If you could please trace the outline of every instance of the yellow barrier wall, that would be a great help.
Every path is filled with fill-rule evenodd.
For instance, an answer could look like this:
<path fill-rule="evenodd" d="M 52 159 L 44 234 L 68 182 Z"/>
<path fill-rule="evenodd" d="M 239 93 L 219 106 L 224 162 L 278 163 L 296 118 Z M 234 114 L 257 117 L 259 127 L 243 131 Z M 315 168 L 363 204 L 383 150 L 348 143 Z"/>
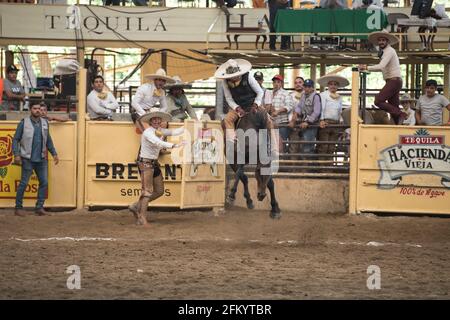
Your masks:
<path fill-rule="evenodd" d="M 134 125 L 129 122 L 103 122 L 89 121 L 86 125 L 86 154 L 87 158 L 85 200 L 85 206 L 127 206 L 138 199 L 141 191 L 140 178 L 135 160 L 139 149 L 141 135 L 136 133 Z M 212 176 L 209 172 L 209 164 L 200 165 L 194 177 L 189 176 L 190 168 L 188 164 L 183 164 L 184 152 L 181 152 L 179 164 L 172 163 L 171 153 L 161 156 L 159 160 L 165 183 L 165 194 L 155 201 L 150 203 L 150 206 L 187 208 L 188 207 L 206 207 L 223 206 L 225 198 L 224 192 L 225 178 L 223 164 L 219 169 L 219 176 Z M 176 143 L 191 136 L 189 148 L 196 139 L 194 121 L 187 121 L 184 136 L 168 137 L 168 141 Z M 220 129 L 220 123 L 216 121 L 207 122 L 207 128 L 214 127 Z M 175 128 L 184 125 L 181 123 L 171 123 L 169 128 Z M 171 152 L 179 152 L 179 149 L 175 149 Z M 197 128 L 202 128 L 198 121 Z M 213 180 L 212 185 L 209 180 Z"/>
<path fill-rule="evenodd" d="M 416 213 L 450 214 L 450 127 L 429 127 L 387 126 L 359 125 L 357 211 Z"/>
<path fill-rule="evenodd" d="M 50 132 L 56 149 L 59 156 L 60 162 L 57 166 L 54 165 L 53 160 L 49 155 L 49 191 L 48 198 L 45 203 L 45 207 L 76 207 L 76 122 L 66 122 L 64 123 L 50 123 Z M 11 154 L 8 149 L 11 146 L 7 136 L 13 137 L 18 121 L 0 121 L 0 159 L 5 160 L 0 162 L 0 207 L 15 207 L 15 202 L 16 186 L 20 180 L 20 167 L 12 165 L 8 159 Z M 29 192 L 25 192 L 24 207 L 34 207 L 36 201 L 38 180 L 34 173 L 29 183 Z"/>

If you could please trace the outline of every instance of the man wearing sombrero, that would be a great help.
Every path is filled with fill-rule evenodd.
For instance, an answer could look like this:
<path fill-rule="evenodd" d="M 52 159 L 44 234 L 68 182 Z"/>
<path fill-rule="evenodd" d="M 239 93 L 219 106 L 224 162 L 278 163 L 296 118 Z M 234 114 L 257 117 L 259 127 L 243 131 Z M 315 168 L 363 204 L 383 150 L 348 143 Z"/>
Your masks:
<path fill-rule="evenodd" d="M 172 121 L 183 121 L 189 117 L 193 119 L 197 120 L 197 117 L 193 108 L 189 102 L 185 94 L 183 89 L 193 87 L 188 83 L 183 82 L 180 77 L 174 75 L 173 79 L 175 82 L 171 84 L 167 84 L 164 89 L 168 89 L 168 94 L 166 98 L 167 102 L 168 108 L 167 112 L 171 114 L 172 118 Z"/>
<path fill-rule="evenodd" d="M 337 92 L 338 88 L 349 86 L 349 81 L 345 78 L 339 75 L 329 74 L 331 75 L 326 75 L 318 79 L 319 84 L 324 87 L 328 87 L 328 90 L 321 93 L 321 97 L 322 107 L 319 125 L 320 127 L 318 134 L 318 141 L 337 141 L 339 136 L 339 129 L 328 125 L 339 124 L 342 111 L 342 97 Z M 335 144 L 318 144 L 317 151 L 320 154 L 330 154 L 334 152 L 335 148 Z"/>
<path fill-rule="evenodd" d="M 384 31 L 370 33 L 368 39 L 373 44 L 379 46 L 379 56 L 381 60 L 379 64 L 373 66 L 359 65 L 359 70 L 377 71 L 381 71 L 386 84 L 375 97 L 375 105 L 390 114 L 396 124 L 401 125 L 408 116 L 399 109 L 399 93 L 402 87 L 402 83 L 399 59 L 395 49 L 390 46 L 398 42 L 398 38 Z"/>
<path fill-rule="evenodd" d="M 226 131 L 226 136 L 227 140 L 235 140 L 235 123 L 237 119 L 251 109 L 255 110 L 261 107 L 263 95 L 263 91 L 255 78 L 248 74 L 252 67 L 251 63 L 243 59 L 229 59 L 216 70 L 214 77 L 222 80 L 224 95 L 229 107 L 230 107 L 224 119 L 224 124 Z"/>
<path fill-rule="evenodd" d="M 408 125 L 413 126 L 416 124 L 415 114 L 415 110 L 413 108 L 412 110 L 412 105 L 416 100 L 412 98 L 411 97 L 410 95 L 405 93 L 400 98 L 400 104 L 401 104 L 403 108 L 403 113 L 404 111 L 407 115 L 407 119 L 403 122 L 404 125 Z"/>
<path fill-rule="evenodd" d="M 149 202 L 155 200 L 164 194 L 164 186 L 162 174 L 159 167 L 158 158 L 162 148 L 170 149 L 183 146 L 184 142 L 177 144 L 170 143 L 161 139 L 166 136 L 181 135 L 184 131 L 184 127 L 172 130 L 161 128 L 161 121 L 168 122 L 171 118 L 170 114 L 162 111 L 158 108 L 152 108 L 137 120 L 144 129 L 141 138 L 141 146 L 138 161 L 138 166 L 141 178 L 142 189 L 140 197 L 138 201 L 129 206 L 136 219 L 136 224 L 141 225 L 147 225 L 146 214 Z"/>
<path fill-rule="evenodd" d="M 165 92 L 163 88 L 166 83 L 174 83 L 175 81 L 170 77 L 166 73 L 164 69 L 159 69 L 153 74 L 149 74 L 145 76 L 146 81 L 147 80 L 151 82 L 143 84 L 138 88 L 134 97 L 131 104 L 134 110 L 132 113 L 132 117 L 133 121 L 136 121 L 138 117 L 142 116 L 152 108 L 158 104 L 160 105 L 161 111 L 167 111 L 168 108 L 165 95 Z"/>

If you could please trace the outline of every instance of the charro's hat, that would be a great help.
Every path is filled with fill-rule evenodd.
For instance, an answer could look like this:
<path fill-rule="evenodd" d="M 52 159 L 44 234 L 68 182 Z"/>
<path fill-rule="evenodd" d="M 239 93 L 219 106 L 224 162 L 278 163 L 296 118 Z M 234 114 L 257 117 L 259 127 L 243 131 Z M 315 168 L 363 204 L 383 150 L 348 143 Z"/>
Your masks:
<path fill-rule="evenodd" d="M 378 39 L 382 37 L 388 39 L 390 45 L 391 44 L 392 45 L 398 43 L 399 41 L 397 37 L 385 31 L 376 31 L 378 32 L 373 32 L 368 35 L 368 41 L 375 45 L 378 45 Z"/>
<path fill-rule="evenodd" d="M 214 75 L 215 78 L 220 79 L 227 79 L 232 78 L 243 75 L 251 70 L 252 66 L 250 62 L 244 59 L 229 59 L 229 60 L 222 64 L 216 71 Z"/>
<path fill-rule="evenodd" d="M 156 71 L 156 72 L 152 74 L 148 74 L 144 76 L 147 79 L 151 80 L 160 79 L 164 80 L 168 83 L 174 83 L 175 81 L 174 79 L 168 76 L 167 75 L 165 70 L 161 68 Z"/>
<path fill-rule="evenodd" d="M 411 97 L 409 94 L 406 93 L 404 94 L 400 97 L 400 102 L 405 101 L 416 101 L 416 99 L 412 98 Z"/>
<path fill-rule="evenodd" d="M 178 76 L 176 75 L 171 78 L 176 82 L 169 84 L 165 85 L 164 87 L 165 89 L 178 88 L 190 88 L 193 86 L 189 83 L 181 81 L 183 80 Z"/>
<path fill-rule="evenodd" d="M 333 74 L 328 74 L 330 75 L 325 75 L 318 79 L 317 81 L 319 84 L 320 85 L 324 87 L 327 87 L 329 82 L 334 81 L 338 83 L 338 87 L 345 87 L 349 85 L 349 81 L 345 78 L 341 76 Z"/>
<path fill-rule="evenodd" d="M 170 121 L 171 119 L 171 115 L 168 113 L 159 110 L 161 109 L 157 107 L 152 107 L 149 111 L 149 112 L 145 114 L 138 118 L 138 121 L 147 122 L 148 122 L 153 118 L 158 117 L 162 119 L 164 121 Z"/>

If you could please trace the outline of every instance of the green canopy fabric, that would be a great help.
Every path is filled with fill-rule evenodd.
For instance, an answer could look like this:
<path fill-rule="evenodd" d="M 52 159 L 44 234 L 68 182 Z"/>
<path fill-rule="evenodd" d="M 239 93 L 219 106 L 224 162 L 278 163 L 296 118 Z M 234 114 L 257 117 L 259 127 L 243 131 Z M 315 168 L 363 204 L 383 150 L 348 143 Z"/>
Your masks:
<path fill-rule="evenodd" d="M 379 31 L 383 29 L 388 25 L 387 16 L 383 10 L 377 10 L 357 9 L 353 10 L 347 9 L 303 9 L 301 10 L 278 10 L 275 22 L 275 29 L 277 33 L 361 33 L 368 34 L 375 31 Z M 359 38 L 363 38 L 367 39 L 367 35 L 363 36 L 356 36 Z"/>

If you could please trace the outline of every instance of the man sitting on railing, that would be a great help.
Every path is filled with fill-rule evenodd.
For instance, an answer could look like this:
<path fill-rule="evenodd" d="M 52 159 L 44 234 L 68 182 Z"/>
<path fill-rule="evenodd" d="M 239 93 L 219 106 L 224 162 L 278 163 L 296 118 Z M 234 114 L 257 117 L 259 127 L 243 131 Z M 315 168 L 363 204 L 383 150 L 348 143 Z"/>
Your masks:
<path fill-rule="evenodd" d="M 318 127 L 316 126 L 318 123 L 322 108 L 320 95 L 316 93 L 314 81 L 308 78 L 304 83 L 304 93 L 295 109 L 292 121 L 296 122 L 298 118 L 301 122 L 300 127 L 300 134 L 301 140 L 315 142 L 317 135 Z M 314 153 L 314 143 L 304 144 L 300 147 L 301 153 L 306 153 L 310 154 Z M 316 125 L 312 127 L 311 128 L 310 125 Z"/>
<path fill-rule="evenodd" d="M 93 89 L 87 97 L 87 109 L 89 116 L 91 120 L 112 120 L 112 114 L 119 106 L 117 101 L 110 91 L 104 91 L 104 80 L 102 76 L 98 75 L 94 77 L 92 83 Z"/>
<path fill-rule="evenodd" d="M 359 65 L 359 70 L 377 71 L 381 71 L 386 84 L 375 97 L 375 105 L 381 109 L 389 113 L 397 125 L 402 125 L 407 116 L 399 107 L 399 93 L 402 87 L 402 83 L 399 59 L 395 49 L 390 46 L 398 42 L 398 38 L 384 31 L 379 32 L 372 32 L 367 39 L 374 45 L 379 45 L 379 51 L 378 55 L 381 59 L 380 63 L 373 66 Z"/>
<path fill-rule="evenodd" d="M 319 84 L 324 87 L 328 87 L 327 91 L 321 93 L 322 110 L 320 118 L 320 129 L 318 135 L 318 141 L 337 141 L 339 137 L 339 129 L 334 127 L 329 127 L 330 124 L 333 125 L 339 124 L 342 111 L 342 97 L 337 93 L 337 89 L 344 87 L 349 85 L 349 81 L 344 77 L 336 75 L 327 75 L 318 79 Z M 335 144 L 318 144 L 317 150 L 319 154 L 332 154 L 335 150 Z"/>
<path fill-rule="evenodd" d="M 437 126 L 443 125 L 443 108 L 447 108 L 450 112 L 450 103 L 448 99 L 442 95 L 436 93 L 437 86 L 437 82 L 434 80 L 428 80 L 426 83 L 425 94 L 420 97 L 417 103 L 416 108 L 416 121 L 418 125 L 422 125 Z"/>
<path fill-rule="evenodd" d="M 184 92 L 184 88 L 190 88 L 191 85 L 182 81 L 180 77 L 174 76 L 175 83 L 166 85 L 165 88 L 169 90 L 167 97 L 166 96 L 168 107 L 168 113 L 170 113 L 172 117 L 172 121 L 183 121 L 189 118 L 197 120 L 196 114 L 188 100 Z"/>

